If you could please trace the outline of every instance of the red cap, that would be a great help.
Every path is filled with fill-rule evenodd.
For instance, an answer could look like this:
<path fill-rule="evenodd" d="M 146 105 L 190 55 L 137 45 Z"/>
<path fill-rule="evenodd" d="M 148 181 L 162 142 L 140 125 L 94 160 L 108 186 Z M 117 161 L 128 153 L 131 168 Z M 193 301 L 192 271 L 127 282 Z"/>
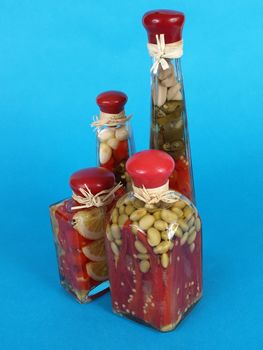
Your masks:
<path fill-rule="evenodd" d="M 173 159 L 170 155 L 165 152 L 157 150 L 147 150 L 136 153 L 132 156 L 128 160 L 126 164 L 126 169 L 128 173 L 131 177 L 135 186 L 140 187 L 145 186 L 145 188 L 152 188 L 159 187 L 163 185 L 167 182 L 169 177 L 173 171 L 175 164 Z"/>
<path fill-rule="evenodd" d="M 185 17 L 183 13 L 181 12 L 169 10 L 155 10 L 146 13 L 143 17 L 143 24 L 148 33 L 148 39 L 149 43 L 156 44 L 156 34 L 160 35 L 161 34 L 165 34 L 165 43 L 171 43 L 179 41 L 182 39 L 182 31 Z"/>
<path fill-rule="evenodd" d="M 113 187 L 115 182 L 115 178 L 114 174 L 110 171 L 104 168 L 100 167 L 96 168 L 88 168 L 80 170 L 72 174 L 70 178 L 70 185 L 72 189 L 77 195 L 82 195 L 79 191 L 80 188 L 84 188 L 85 183 L 90 190 L 93 195 L 94 195 L 102 191 Z"/>
<path fill-rule="evenodd" d="M 128 99 L 127 95 L 125 93 L 118 91 L 107 91 L 102 93 L 97 96 L 96 101 L 102 112 L 111 114 L 115 114 L 119 113 L 124 110 L 124 106 L 126 103 Z"/>

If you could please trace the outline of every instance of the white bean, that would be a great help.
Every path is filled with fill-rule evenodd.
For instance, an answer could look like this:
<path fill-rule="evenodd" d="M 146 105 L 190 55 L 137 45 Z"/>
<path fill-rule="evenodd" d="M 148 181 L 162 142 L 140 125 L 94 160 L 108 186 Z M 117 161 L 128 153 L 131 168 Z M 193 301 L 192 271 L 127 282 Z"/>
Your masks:
<path fill-rule="evenodd" d="M 161 254 L 165 253 L 169 250 L 170 246 L 170 242 L 168 241 L 162 241 L 159 245 L 154 248 L 154 253 L 157 254 Z"/>
<path fill-rule="evenodd" d="M 139 253 L 145 254 L 147 253 L 147 249 L 146 248 L 141 241 L 137 240 L 136 240 L 134 244 L 136 249 Z"/>
<path fill-rule="evenodd" d="M 154 224 L 154 226 L 157 230 L 161 231 L 165 231 L 168 227 L 168 226 L 167 222 L 166 222 L 162 220 L 156 220 Z"/>
<path fill-rule="evenodd" d="M 164 268 L 167 268 L 169 264 L 169 258 L 167 253 L 163 253 L 161 257 L 161 263 Z"/>
<path fill-rule="evenodd" d="M 148 272 L 150 268 L 150 264 L 148 260 L 142 260 L 139 265 L 140 267 L 140 269 L 142 273 L 146 273 Z"/>
<path fill-rule="evenodd" d="M 178 220 L 178 216 L 173 212 L 172 211 L 167 209 L 163 209 L 161 212 L 161 218 L 165 221 L 169 223 L 174 223 Z"/>
<path fill-rule="evenodd" d="M 187 240 L 187 243 L 190 245 L 195 241 L 197 233 L 195 231 L 191 234 L 190 234 Z"/>
<path fill-rule="evenodd" d="M 128 216 L 125 214 L 123 214 L 119 216 L 118 221 L 118 225 L 122 228 L 125 223 L 128 219 Z"/>
<path fill-rule="evenodd" d="M 114 254 L 114 255 L 119 256 L 119 249 L 117 245 L 113 242 L 111 242 L 111 248 Z"/>
<path fill-rule="evenodd" d="M 199 218 L 196 218 L 195 222 L 195 226 L 198 233 L 199 232 L 201 228 L 201 222 Z"/>
<path fill-rule="evenodd" d="M 149 214 L 147 214 L 141 218 L 139 222 L 139 225 L 142 230 L 148 230 L 153 224 L 155 220 L 153 216 Z"/>
<path fill-rule="evenodd" d="M 112 210 L 111 219 L 112 223 L 116 224 L 118 221 L 118 215 L 119 217 L 118 213 L 118 209 L 116 208 L 114 208 L 113 212 Z"/>
<path fill-rule="evenodd" d="M 189 234 L 190 233 L 186 232 L 183 234 L 183 236 L 180 241 L 180 244 L 181 246 L 185 244 L 188 238 Z"/>
<path fill-rule="evenodd" d="M 117 240 L 115 239 L 120 239 L 121 237 L 121 233 L 120 228 L 118 224 L 112 224 L 111 227 L 111 232 L 114 239 Z"/>
<path fill-rule="evenodd" d="M 144 216 L 147 214 L 147 210 L 145 208 L 141 208 L 136 210 L 130 215 L 130 220 L 134 221 L 138 221 L 139 220 Z"/>
<path fill-rule="evenodd" d="M 174 205 L 176 207 L 182 209 L 186 206 L 186 204 L 183 200 L 179 200 L 175 202 Z"/>
<path fill-rule="evenodd" d="M 161 240 L 161 236 L 159 231 L 156 228 L 152 227 L 148 229 L 147 234 L 147 240 L 150 246 L 154 247 L 158 245 L 159 244 Z"/>
<path fill-rule="evenodd" d="M 134 212 L 135 208 L 131 205 L 127 205 L 125 209 L 125 213 L 129 216 L 130 215 Z"/>

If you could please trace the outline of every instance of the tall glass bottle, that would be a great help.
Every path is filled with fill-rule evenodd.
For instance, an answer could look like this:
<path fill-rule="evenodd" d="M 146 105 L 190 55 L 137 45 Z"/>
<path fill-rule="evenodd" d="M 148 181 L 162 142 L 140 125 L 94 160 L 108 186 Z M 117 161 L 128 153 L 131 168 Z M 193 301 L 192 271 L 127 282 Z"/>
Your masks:
<path fill-rule="evenodd" d="M 161 10 L 147 12 L 143 18 L 143 23 L 148 35 L 148 48 L 153 61 L 151 72 L 151 131 L 150 146 L 151 148 L 165 151 L 171 155 L 175 162 L 175 168 L 170 178 L 170 187 L 184 195 L 195 203 L 195 198 L 193 178 L 188 131 L 183 82 L 180 59 L 182 55 L 182 32 L 184 21 L 184 14 L 176 11 Z"/>
<path fill-rule="evenodd" d="M 131 116 L 126 116 L 124 106 L 128 99 L 127 95 L 119 91 L 106 91 L 97 96 L 96 102 L 100 108 L 100 114 L 98 120 L 92 123 L 97 129 L 97 143 L 98 165 L 111 171 L 114 173 L 117 183 L 121 182 L 128 189 L 130 181 L 124 168 L 127 160 L 134 152 L 134 143 L 131 126 L 129 122 Z"/>

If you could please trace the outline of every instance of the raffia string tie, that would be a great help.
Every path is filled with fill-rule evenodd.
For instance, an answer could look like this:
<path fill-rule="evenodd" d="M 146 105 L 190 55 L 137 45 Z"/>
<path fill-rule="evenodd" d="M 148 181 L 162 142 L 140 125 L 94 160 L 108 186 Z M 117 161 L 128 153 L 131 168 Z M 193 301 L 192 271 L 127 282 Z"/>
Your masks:
<path fill-rule="evenodd" d="M 119 190 L 122 186 L 122 184 L 120 183 L 116 185 L 116 186 L 106 190 L 104 190 L 100 192 L 95 195 L 92 194 L 90 190 L 86 184 L 83 186 L 86 188 L 79 188 L 79 192 L 83 195 L 82 196 L 78 195 L 74 192 L 73 191 L 72 198 L 81 205 L 75 206 L 70 209 L 74 210 L 79 209 L 89 208 L 93 206 L 97 207 L 101 207 L 110 204 L 114 198 L 114 196 L 115 192 Z"/>
<path fill-rule="evenodd" d="M 96 128 L 100 128 L 102 126 L 116 126 L 120 124 L 124 124 L 132 118 L 132 115 L 128 116 L 126 116 L 124 110 L 117 114 L 111 114 L 102 112 L 101 111 L 99 116 L 97 116 L 93 117 L 93 121 L 91 125 Z"/>
<path fill-rule="evenodd" d="M 160 64 L 162 68 L 164 70 L 165 70 L 169 68 L 169 64 L 165 58 L 169 59 L 180 58 L 183 54 L 183 40 L 167 44 L 165 44 L 165 39 L 164 34 L 160 34 L 160 36 L 156 35 L 156 40 L 157 44 L 148 43 L 147 45 L 150 56 L 153 57 L 154 61 L 150 71 L 154 73 L 152 74 L 157 74 L 158 68 Z"/>
<path fill-rule="evenodd" d="M 146 207 L 151 207 L 155 204 L 161 201 L 165 203 L 173 203 L 177 202 L 181 198 L 179 194 L 172 190 L 169 190 L 169 182 L 168 180 L 165 184 L 159 187 L 155 188 L 148 189 L 143 186 L 144 187 L 136 187 L 133 183 L 132 187 L 133 185 L 134 196 L 139 199 L 146 203 Z"/>

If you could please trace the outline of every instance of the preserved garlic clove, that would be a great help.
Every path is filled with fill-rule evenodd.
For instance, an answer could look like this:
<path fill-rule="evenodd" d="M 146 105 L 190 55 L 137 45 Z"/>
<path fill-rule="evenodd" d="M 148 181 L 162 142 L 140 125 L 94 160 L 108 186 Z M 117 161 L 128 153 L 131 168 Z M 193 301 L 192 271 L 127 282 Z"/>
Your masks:
<path fill-rule="evenodd" d="M 177 83 L 176 79 L 173 73 L 172 75 L 171 75 L 165 79 L 161 81 L 161 84 L 166 87 L 172 87 L 176 85 Z"/>
<path fill-rule="evenodd" d="M 179 90 L 180 92 L 181 86 L 180 82 L 179 84 L 178 82 L 177 84 L 169 88 L 167 94 L 167 99 L 168 101 L 172 100 L 176 100 L 176 97 Z"/>
<path fill-rule="evenodd" d="M 115 138 L 110 138 L 107 142 L 107 143 L 112 149 L 116 150 L 118 146 L 119 142 L 120 141 Z"/>
<path fill-rule="evenodd" d="M 173 65 L 169 62 L 168 61 L 169 67 L 169 68 L 165 70 L 164 71 L 160 65 L 160 68 L 158 72 L 158 78 L 161 80 L 163 80 L 167 78 L 171 75 L 174 75 L 174 69 Z"/>
<path fill-rule="evenodd" d="M 183 97 L 181 92 L 179 91 L 178 91 L 174 99 L 177 100 L 183 100 Z"/>
<path fill-rule="evenodd" d="M 105 143 L 101 143 L 100 145 L 99 154 L 100 163 L 103 164 L 107 163 L 110 159 L 112 155 L 112 151 L 109 145 Z"/>
<path fill-rule="evenodd" d="M 117 140 L 122 141 L 128 139 L 128 131 L 125 126 L 123 126 L 121 127 L 117 129 L 116 128 L 115 136 Z"/>
<path fill-rule="evenodd" d="M 167 95 L 167 88 L 164 86 L 160 84 L 158 84 L 157 89 L 153 88 L 152 93 L 153 103 L 159 107 L 160 107 L 165 103 Z"/>
<path fill-rule="evenodd" d="M 98 137 L 100 141 L 100 142 L 104 142 L 110 139 L 110 138 L 114 138 L 115 130 L 115 128 L 105 128 L 107 129 L 102 129 L 102 130 L 98 132 Z"/>

